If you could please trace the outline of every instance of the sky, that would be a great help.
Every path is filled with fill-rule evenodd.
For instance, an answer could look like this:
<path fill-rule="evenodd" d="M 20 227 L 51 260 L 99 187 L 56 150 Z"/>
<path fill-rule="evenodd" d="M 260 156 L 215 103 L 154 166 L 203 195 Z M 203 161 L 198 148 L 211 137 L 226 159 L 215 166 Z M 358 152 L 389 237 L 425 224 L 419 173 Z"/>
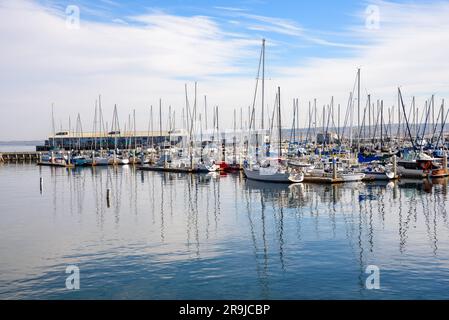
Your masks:
<path fill-rule="evenodd" d="M 353 89 L 357 69 L 361 68 L 361 104 L 363 108 L 369 93 L 374 101 L 381 98 L 387 108 L 397 104 L 397 88 L 401 87 L 407 109 L 413 95 L 419 108 L 423 108 L 425 102 L 434 93 L 438 105 L 449 96 L 449 2 L 443 1 L 279 1 L 250 0 L 244 1 L 186 1 L 100 0 L 96 1 L 16 0 L 0 0 L 0 140 L 44 139 L 52 132 L 51 107 L 53 103 L 56 130 L 74 128 L 77 115 L 81 117 L 84 131 L 92 131 L 96 100 L 100 94 L 105 119 L 110 127 L 113 108 L 116 103 L 122 128 L 135 109 L 138 130 L 148 130 L 150 105 L 157 117 L 160 98 L 165 128 L 169 107 L 175 111 L 176 125 L 180 126 L 186 86 L 190 105 L 194 100 L 194 83 L 197 82 L 198 109 L 204 111 L 204 96 L 207 96 L 209 127 L 212 127 L 212 107 L 219 106 L 220 128 L 232 128 L 234 110 L 246 116 L 248 107 L 252 105 L 262 38 L 266 39 L 266 78 L 265 93 L 266 111 L 274 108 L 276 87 L 280 86 L 284 125 L 290 127 L 294 97 L 299 99 L 301 125 L 306 126 L 309 101 L 316 99 L 318 108 L 328 105 L 333 97 L 335 105 L 341 104 L 341 118 L 345 115 L 349 94 Z M 260 122 L 261 94 L 256 97 L 256 115 Z"/>

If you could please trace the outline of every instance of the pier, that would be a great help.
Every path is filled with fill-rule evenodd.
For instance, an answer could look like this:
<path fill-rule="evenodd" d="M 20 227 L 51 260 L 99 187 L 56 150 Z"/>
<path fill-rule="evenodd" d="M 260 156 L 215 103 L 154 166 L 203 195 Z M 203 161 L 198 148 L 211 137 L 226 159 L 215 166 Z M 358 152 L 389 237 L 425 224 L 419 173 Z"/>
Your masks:
<path fill-rule="evenodd" d="M 39 152 L 25 152 L 21 151 L 23 152 L 1 152 L 0 155 L 0 163 L 13 162 L 20 162 L 18 161 L 25 162 L 38 162 L 41 153 Z"/>

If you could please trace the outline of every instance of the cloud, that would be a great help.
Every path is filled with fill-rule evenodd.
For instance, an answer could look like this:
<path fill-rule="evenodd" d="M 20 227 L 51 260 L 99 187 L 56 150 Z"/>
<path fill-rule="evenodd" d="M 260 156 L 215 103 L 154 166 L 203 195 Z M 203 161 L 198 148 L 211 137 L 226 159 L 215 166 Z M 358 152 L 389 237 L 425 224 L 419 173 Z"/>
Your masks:
<path fill-rule="evenodd" d="M 235 7 L 221 6 L 216 6 L 213 8 L 220 10 L 230 11 L 239 12 L 247 11 L 246 9 L 242 8 Z"/>
<path fill-rule="evenodd" d="M 163 111 L 166 116 L 168 104 L 177 109 L 176 114 L 179 118 L 185 102 L 184 83 L 190 82 L 190 98 L 192 103 L 193 81 L 199 80 L 199 100 L 207 93 L 209 106 L 220 105 L 220 127 L 232 126 L 232 110 L 242 108 L 245 115 L 251 103 L 258 60 L 260 39 L 253 39 L 247 27 L 252 27 L 262 34 L 274 38 L 267 43 L 267 61 L 266 102 L 272 107 L 274 103 L 275 89 L 280 84 L 286 126 L 290 126 L 291 102 L 294 97 L 300 97 L 300 108 L 307 108 L 308 101 L 317 98 L 319 107 L 330 102 L 331 96 L 344 108 L 353 85 L 357 66 L 362 68 L 362 93 L 373 93 L 373 99 L 384 98 L 386 107 L 395 104 L 397 86 L 402 85 L 407 101 L 413 93 L 419 105 L 434 92 L 440 97 L 447 96 L 449 85 L 449 20 L 449 3 L 429 2 L 425 4 L 400 4 L 380 1 L 372 3 L 379 7 L 380 19 L 379 29 L 367 29 L 365 25 L 366 11 L 357 12 L 358 25 L 349 26 L 343 36 L 348 42 L 343 44 L 328 34 L 306 30 L 293 21 L 280 18 L 257 16 L 244 11 L 246 18 L 232 18 L 239 23 L 239 32 L 233 34 L 213 18 L 206 16 L 179 16 L 158 11 L 152 11 L 136 16 L 123 18 L 128 24 L 97 22 L 81 20 L 81 28 L 77 30 L 67 29 L 63 12 L 54 7 L 44 7 L 32 1 L 3 1 L 0 5 L 0 36 L 2 48 L 0 55 L 0 140 L 44 138 L 50 131 L 51 102 L 55 102 L 57 127 L 60 120 L 65 127 L 70 114 L 73 125 L 77 112 L 81 113 L 84 130 L 90 130 L 93 114 L 94 99 L 101 93 L 106 120 L 111 120 L 113 104 L 118 104 L 121 122 L 125 121 L 129 112 L 136 108 L 138 128 L 147 129 L 149 105 L 157 106 L 159 98 L 163 98 Z M 344 48 L 346 56 L 324 58 L 278 59 L 283 64 L 272 65 L 273 53 L 282 42 L 276 42 L 275 34 L 288 35 L 295 42 L 308 41 L 321 51 L 334 45 Z M 289 50 L 289 57 L 304 49 L 298 45 Z M 281 56 L 286 51 L 277 51 Z M 307 122 L 303 115 L 302 123 Z"/>
<path fill-rule="evenodd" d="M 408 102 L 411 95 L 416 95 L 421 106 L 431 94 L 436 93 L 438 98 L 448 97 L 449 89 L 449 62 L 446 58 L 449 54 L 449 21 L 444 17 L 448 17 L 449 3 L 440 2 L 421 4 L 395 4 L 388 2 L 378 1 L 373 4 L 378 5 L 380 21 L 379 29 L 370 29 L 365 27 L 366 12 L 359 12 L 360 26 L 349 28 L 354 40 L 364 44 L 359 47 L 355 47 L 346 58 L 310 58 L 305 61 L 298 61 L 287 67 L 282 67 L 277 70 L 277 75 L 286 90 L 296 90 L 296 94 L 305 102 L 316 97 L 321 97 L 321 104 L 328 104 L 330 99 L 323 98 L 323 91 L 329 98 L 332 94 L 344 106 L 353 83 L 357 67 L 362 67 L 362 91 L 364 101 L 367 92 L 373 94 L 375 99 L 384 99 L 387 107 L 396 104 L 396 97 L 397 87 L 401 86 Z"/>
<path fill-rule="evenodd" d="M 184 85 L 186 81 L 201 80 L 212 76 L 216 77 L 237 74 L 242 70 L 237 62 L 251 54 L 255 41 L 230 37 L 221 31 L 213 20 L 203 16 L 181 17 L 156 12 L 129 18 L 134 22 L 140 22 L 139 26 L 100 23 L 81 20 L 80 30 L 67 29 L 64 17 L 35 3 L 26 1 L 6 1 L 0 9 L 2 49 L 0 56 L 1 75 L 0 136 L 5 139 L 44 136 L 49 132 L 49 105 L 55 101 L 57 117 L 66 123 L 69 114 L 74 118 L 79 111 L 85 120 L 92 118 L 94 99 L 102 92 L 107 110 L 111 111 L 114 103 L 119 103 L 123 114 L 133 108 L 138 108 L 142 119 L 139 124 L 146 127 L 148 106 L 156 103 L 161 96 L 164 100 L 164 107 L 169 104 L 181 108 L 184 104 Z M 17 130 L 19 123 L 23 125 L 23 130 Z"/>

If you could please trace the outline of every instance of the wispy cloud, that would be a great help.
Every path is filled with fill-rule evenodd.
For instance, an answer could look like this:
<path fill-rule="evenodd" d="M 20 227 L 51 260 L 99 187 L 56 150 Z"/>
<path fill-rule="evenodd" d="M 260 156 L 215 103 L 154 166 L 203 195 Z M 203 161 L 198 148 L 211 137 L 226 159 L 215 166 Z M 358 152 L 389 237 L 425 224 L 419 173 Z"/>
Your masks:
<path fill-rule="evenodd" d="M 44 137 L 50 128 L 49 107 L 55 101 L 57 118 L 81 112 L 83 119 L 91 119 L 93 102 L 98 93 L 102 93 L 105 113 L 117 102 L 123 114 L 133 108 L 137 109 L 139 127 L 146 128 L 149 104 L 157 104 L 159 97 L 163 97 L 163 105 L 181 108 L 184 104 L 184 83 L 189 80 L 199 80 L 199 95 L 206 94 L 211 105 L 220 105 L 222 128 L 233 121 L 229 116 L 234 108 L 247 107 L 251 102 L 260 44 L 259 34 L 272 36 L 267 48 L 267 62 L 266 101 L 274 102 L 275 86 L 282 86 L 286 118 L 289 113 L 288 103 L 294 97 L 300 97 L 301 107 L 314 98 L 324 105 L 334 96 L 336 102 L 345 105 L 357 67 L 362 67 L 362 81 L 363 89 L 385 99 L 387 105 L 394 105 L 397 85 L 404 85 L 404 92 L 417 95 L 419 101 L 436 92 L 443 96 L 449 94 L 449 59 L 449 3 L 429 2 L 425 4 L 401 4 L 386 2 L 374 2 L 380 9 L 380 29 L 369 29 L 365 27 L 366 12 L 358 12 L 358 25 L 348 26 L 344 34 L 334 34 L 333 30 L 316 31 L 303 28 L 299 22 L 276 17 L 267 17 L 240 10 L 228 10 L 224 17 L 239 23 L 232 29 L 215 17 L 203 15 L 181 16 L 153 10 L 134 16 L 95 21 L 83 20 L 79 31 L 66 28 L 63 8 L 56 6 L 43 6 L 31 1 L 10 0 L 0 2 L 0 36 L 2 48 L 0 58 L 0 138 L 26 138 Z M 296 50 L 301 51 L 304 44 L 313 45 L 324 51 L 335 46 L 347 50 L 347 56 L 320 58 L 312 55 L 295 59 Z M 277 65 L 273 65 L 273 52 L 289 42 L 298 45 L 289 51 L 289 59 L 282 59 L 284 52 L 278 51 Z"/>
<path fill-rule="evenodd" d="M 185 81 L 237 75 L 243 71 L 242 59 L 252 56 L 256 48 L 253 40 L 229 36 L 212 19 L 202 16 L 184 17 L 155 12 L 127 18 L 140 25 L 125 25 L 82 20 L 80 29 L 74 30 L 66 28 L 65 16 L 29 1 L 5 1 L 0 9 L 0 33 L 3 44 L 0 56 L 0 67 L 2 71 L 0 78 L 1 113 L 14 109 L 7 117 L 0 116 L 0 135 L 17 134 L 15 120 L 19 123 L 32 123 L 33 131 L 40 132 L 40 136 L 48 131 L 47 110 L 52 101 L 65 110 L 62 114 L 79 111 L 90 114 L 93 99 L 100 92 L 104 94 L 105 106 L 108 98 L 128 108 L 135 107 L 146 108 L 151 103 L 155 103 L 159 97 L 164 97 L 170 105 L 183 105 L 184 98 L 183 87 Z M 27 109 L 32 107 L 37 113 L 28 119 Z"/>
<path fill-rule="evenodd" d="M 361 45 L 348 42 L 340 42 L 333 40 L 328 40 L 320 36 L 321 32 L 307 29 L 301 26 L 296 22 L 289 19 L 252 14 L 248 12 L 244 12 L 243 10 L 235 10 L 222 8 L 225 9 L 225 14 L 239 20 L 239 25 L 251 31 L 256 31 L 265 33 L 270 35 L 275 34 L 290 36 L 302 40 L 303 42 L 322 46 L 346 48 L 360 48 Z M 348 35 L 346 34 L 340 34 L 340 39 L 342 35 Z"/>
<path fill-rule="evenodd" d="M 236 12 L 240 12 L 247 11 L 247 9 L 236 7 L 220 6 L 215 6 L 214 8 L 219 10 L 223 10 Z"/>

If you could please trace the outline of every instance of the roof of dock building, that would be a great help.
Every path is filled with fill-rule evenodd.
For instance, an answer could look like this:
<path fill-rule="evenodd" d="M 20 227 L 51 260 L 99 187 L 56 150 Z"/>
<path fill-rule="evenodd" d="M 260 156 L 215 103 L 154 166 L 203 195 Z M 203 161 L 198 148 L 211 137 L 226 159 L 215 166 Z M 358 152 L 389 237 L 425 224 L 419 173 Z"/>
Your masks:
<path fill-rule="evenodd" d="M 78 138 L 107 138 L 124 137 L 128 138 L 139 137 L 146 137 L 173 136 L 187 136 L 186 130 L 178 129 L 168 132 L 170 131 L 122 131 L 119 133 L 108 132 L 108 133 L 91 132 L 75 133 L 77 132 L 62 131 L 56 132 L 56 135 L 49 135 L 48 139 Z"/>

